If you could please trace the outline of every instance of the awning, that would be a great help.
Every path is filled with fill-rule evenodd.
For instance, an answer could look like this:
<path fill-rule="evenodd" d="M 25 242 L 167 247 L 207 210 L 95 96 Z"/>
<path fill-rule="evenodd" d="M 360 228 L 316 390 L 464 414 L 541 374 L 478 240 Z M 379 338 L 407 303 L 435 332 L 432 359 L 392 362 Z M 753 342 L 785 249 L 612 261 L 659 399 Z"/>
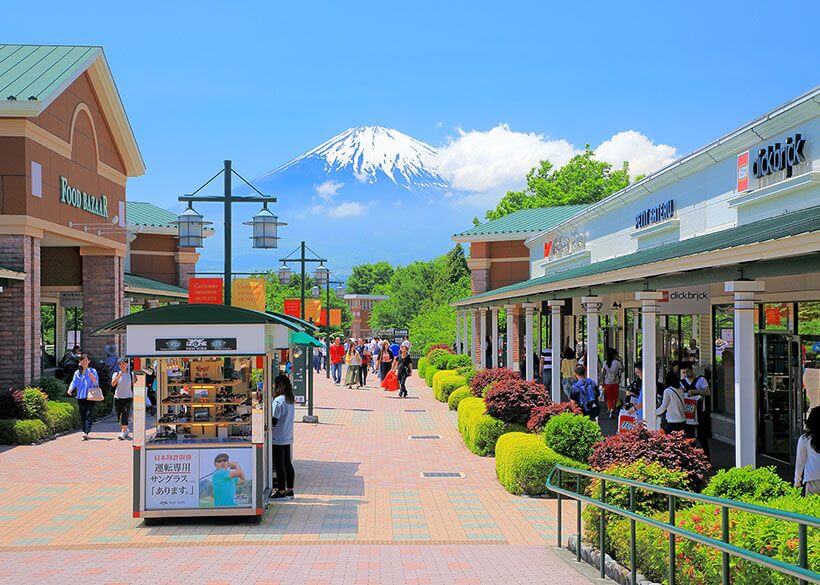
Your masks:
<path fill-rule="evenodd" d="M 188 291 L 183 288 L 152 279 L 128 273 L 124 274 L 124 288 L 126 293 L 143 295 L 155 298 L 166 298 L 183 299 L 187 300 L 188 296 Z"/>
<path fill-rule="evenodd" d="M 323 347 L 322 343 L 314 337 L 303 331 L 296 332 L 290 332 L 289 339 L 290 344 L 304 346 Z"/>
<path fill-rule="evenodd" d="M 25 280 L 26 273 L 10 269 L 0 266 L 0 279 L 17 280 Z"/>
<path fill-rule="evenodd" d="M 292 331 L 302 332 L 302 328 L 280 314 L 269 312 L 265 313 L 226 305 L 206 304 L 180 304 L 148 309 L 119 318 L 104 325 L 92 332 L 92 335 L 115 335 L 124 334 L 128 325 L 205 325 L 212 324 L 216 325 L 235 324 L 264 324 L 268 323 L 282 325 Z"/>

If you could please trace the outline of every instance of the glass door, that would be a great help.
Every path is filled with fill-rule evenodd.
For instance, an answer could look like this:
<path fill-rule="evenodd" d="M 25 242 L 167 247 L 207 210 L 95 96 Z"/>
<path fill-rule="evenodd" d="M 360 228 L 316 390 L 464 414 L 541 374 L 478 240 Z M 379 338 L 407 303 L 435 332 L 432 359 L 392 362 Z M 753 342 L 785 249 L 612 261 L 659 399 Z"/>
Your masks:
<path fill-rule="evenodd" d="M 40 305 L 41 319 L 41 369 L 44 370 L 56 367 L 58 356 L 57 358 L 56 352 L 57 328 L 56 323 L 57 307 L 56 303 L 43 303 Z"/>
<path fill-rule="evenodd" d="M 788 463 L 792 461 L 797 439 L 802 431 L 802 382 L 799 337 L 790 334 L 770 333 L 761 333 L 758 337 L 760 372 L 759 392 L 760 408 L 759 441 L 763 455 Z"/>

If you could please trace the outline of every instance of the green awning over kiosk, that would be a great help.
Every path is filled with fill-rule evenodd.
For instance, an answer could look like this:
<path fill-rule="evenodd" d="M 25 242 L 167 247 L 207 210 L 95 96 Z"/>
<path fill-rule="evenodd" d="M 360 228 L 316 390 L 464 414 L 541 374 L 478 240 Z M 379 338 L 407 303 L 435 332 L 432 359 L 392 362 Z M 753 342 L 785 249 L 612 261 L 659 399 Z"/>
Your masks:
<path fill-rule="evenodd" d="M 289 338 L 290 343 L 294 345 L 308 346 L 319 347 L 323 347 L 322 343 L 314 337 L 307 333 L 303 331 L 296 332 L 291 332 Z"/>

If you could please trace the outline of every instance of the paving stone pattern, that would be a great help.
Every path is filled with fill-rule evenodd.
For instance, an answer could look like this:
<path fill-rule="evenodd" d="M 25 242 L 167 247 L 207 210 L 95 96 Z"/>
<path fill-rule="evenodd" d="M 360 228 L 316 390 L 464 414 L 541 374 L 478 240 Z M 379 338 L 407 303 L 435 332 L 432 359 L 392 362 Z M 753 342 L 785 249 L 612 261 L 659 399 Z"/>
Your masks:
<path fill-rule="evenodd" d="M 318 425 L 297 424 L 295 446 L 296 500 L 271 503 L 260 525 L 234 520 L 183 520 L 149 526 L 130 516 L 131 443 L 116 441 L 116 425 L 107 422 L 96 426 L 92 441 L 83 442 L 77 432 L 42 445 L 2 448 L 0 459 L 0 583 L 175 583 L 336 584 L 381 583 L 436 584 L 589 583 L 583 573 L 555 555 L 555 500 L 519 498 L 506 493 L 495 478 L 493 458 L 479 458 L 466 450 L 456 429 L 455 414 L 434 399 L 418 378 L 411 378 L 410 387 L 417 400 L 402 400 L 373 386 L 362 392 L 332 386 L 321 376 L 316 386 Z M 423 478 L 424 472 L 464 474 L 454 478 Z M 440 435 L 441 439 L 411 440 L 410 435 Z M 574 516 L 568 510 L 565 525 L 574 525 Z"/>

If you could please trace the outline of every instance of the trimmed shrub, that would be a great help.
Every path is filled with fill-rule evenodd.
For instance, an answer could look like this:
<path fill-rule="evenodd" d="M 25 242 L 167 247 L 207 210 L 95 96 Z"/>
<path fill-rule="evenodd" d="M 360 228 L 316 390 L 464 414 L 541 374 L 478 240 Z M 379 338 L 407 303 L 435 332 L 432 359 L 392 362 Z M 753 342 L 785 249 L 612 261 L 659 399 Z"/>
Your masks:
<path fill-rule="evenodd" d="M 592 420 L 585 416 L 568 412 L 551 417 L 544 430 L 545 443 L 558 453 L 579 461 L 587 461 L 592 451 L 593 445 L 602 439 L 601 429 L 597 422 Z"/>
<path fill-rule="evenodd" d="M 497 441 L 495 449 L 496 463 L 496 473 L 500 482 L 508 492 L 517 495 L 523 494 L 536 495 L 547 493 L 546 480 L 553 467 L 558 464 L 584 469 L 588 469 L 587 465 L 560 455 L 544 444 L 540 437 L 531 434 L 520 432 L 510 432 L 501 436 Z"/>
<path fill-rule="evenodd" d="M 494 417 L 509 423 L 526 424 L 531 416 L 533 408 L 540 406 L 546 406 L 550 401 L 549 393 L 544 386 L 536 382 L 513 379 L 497 380 L 486 392 L 484 399 L 487 409 L 487 413 Z"/>
<path fill-rule="evenodd" d="M 43 421 L 38 419 L 26 419 L 22 420 L 12 419 L 0 419 L 0 444 L 27 444 L 39 441 L 46 437 L 49 433 L 48 429 Z"/>
<path fill-rule="evenodd" d="M 787 482 L 781 479 L 777 474 L 774 467 L 767 467 L 755 468 L 748 466 L 726 470 L 720 470 L 708 483 L 701 493 L 711 496 L 754 503 L 763 502 L 786 495 L 800 493 Z"/>
<path fill-rule="evenodd" d="M 436 349 L 431 351 L 428 355 L 429 363 L 434 366 L 440 369 L 446 369 L 448 358 L 452 355 L 452 351 L 448 351 L 443 349 Z"/>
<path fill-rule="evenodd" d="M 442 402 L 447 402 L 452 392 L 459 388 L 466 386 L 466 379 L 461 376 L 455 375 L 445 377 L 440 380 L 438 392 L 436 394 L 436 398 Z"/>
<path fill-rule="evenodd" d="M 48 398 L 39 388 L 27 387 L 22 392 L 22 397 L 21 410 L 22 418 L 27 419 L 37 419 L 44 420 L 46 413 L 46 406 Z"/>
<path fill-rule="evenodd" d="M 794 565 L 798 564 L 798 531 L 796 523 L 740 511 L 732 511 L 730 523 L 730 543 Z M 690 540 L 679 538 L 677 542 L 677 583 L 721 583 L 722 557 L 720 551 L 695 544 Z M 637 523 L 637 566 L 648 579 L 658 581 L 666 578 L 668 559 L 668 533 Z M 720 540 L 722 539 L 721 512 L 719 507 L 708 504 L 700 504 L 681 511 L 676 516 L 676 526 Z M 731 557 L 732 585 L 757 585 L 763 583 L 777 585 L 794 584 L 795 578 L 785 577 L 754 563 Z M 762 504 L 768 507 L 815 517 L 820 516 L 820 496 L 803 497 L 792 494 Z M 618 521 L 608 529 L 615 558 L 628 563 L 630 530 L 629 521 Z M 820 573 L 820 531 L 808 530 L 808 568 Z M 668 521 L 667 513 L 662 512 L 654 515 L 659 521 Z"/>
<path fill-rule="evenodd" d="M 457 368 L 456 372 L 461 376 L 463 376 L 467 380 L 467 384 L 469 385 L 476 373 L 475 367 L 471 364 L 469 365 Z"/>
<path fill-rule="evenodd" d="M 497 368 L 495 369 L 485 369 L 477 371 L 470 383 L 473 394 L 478 397 L 482 397 L 486 386 L 499 380 L 506 379 L 521 379 L 518 373 L 506 368 Z"/>
<path fill-rule="evenodd" d="M 422 357 L 418 359 L 417 368 L 418 375 L 422 378 L 426 377 L 425 376 L 426 370 L 429 365 L 429 359 L 426 357 Z"/>
<path fill-rule="evenodd" d="M 434 375 L 439 372 L 438 368 L 431 364 L 429 364 L 426 369 L 424 376 L 424 379 L 427 385 L 432 388 L 433 380 Z"/>
<path fill-rule="evenodd" d="M 704 478 L 711 468 L 709 461 L 701 449 L 697 447 L 693 439 L 687 439 L 682 432 L 667 434 L 662 431 L 649 431 L 642 425 L 632 430 L 624 431 L 606 438 L 594 446 L 589 462 L 594 470 L 600 471 L 616 464 L 622 465 L 641 459 L 656 461 L 668 469 L 679 469 L 686 472 L 690 483 L 689 488 L 698 491 L 703 487 Z"/>
<path fill-rule="evenodd" d="M 63 381 L 53 377 L 42 377 L 35 386 L 40 388 L 48 397 L 50 400 L 62 398 L 66 397 L 67 393 L 68 385 Z"/>
<path fill-rule="evenodd" d="M 59 433 L 81 428 L 79 410 L 74 401 L 49 401 L 46 405 L 46 413 L 44 421 L 52 433 Z"/>
<path fill-rule="evenodd" d="M 519 425 L 509 424 L 485 414 L 485 405 L 482 399 L 475 397 L 468 397 L 461 400 L 458 406 L 458 427 L 464 439 L 466 446 L 474 453 L 482 456 L 486 456 L 494 454 L 496 443 L 499 437 L 508 432 L 525 430 Z"/>
<path fill-rule="evenodd" d="M 437 370 L 432 377 L 431 389 L 432 387 L 434 394 L 438 399 L 439 388 L 441 381 L 445 378 L 450 377 L 456 375 L 454 370 Z"/>
<path fill-rule="evenodd" d="M 568 412 L 579 415 L 583 414 L 582 410 L 573 402 L 562 402 L 549 404 L 545 406 L 538 406 L 533 408 L 531 416 L 527 423 L 527 427 L 530 433 L 540 434 L 544 429 L 549 419 L 556 415 Z"/>
<path fill-rule="evenodd" d="M 470 390 L 469 386 L 464 385 L 450 393 L 449 397 L 447 401 L 450 410 L 454 410 L 454 411 L 458 409 L 458 405 L 462 399 L 472 396 L 471 388 Z"/>
<path fill-rule="evenodd" d="M 688 479 L 685 471 L 668 469 L 656 462 L 650 462 L 641 459 L 625 465 L 614 465 L 603 472 L 618 477 L 666 487 L 684 490 L 688 489 Z M 669 499 L 666 495 L 641 489 L 635 489 L 635 511 L 639 514 L 648 516 L 667 509 Z M 583 537 L 585 541 L 592 543 L 596 548 L 599 544 L 599 531 L 600 509 L 593 505 L 585 506 L 582 514 L 584 521 Z M 629 510 L 629 487 L 611 482 L 606 483 L 606 503 Z M 586 490 L 587 495 L 600 500 L 601 481 L 593 478 Z M 629 522 L 618 515 L 606 512 L 606 523 L 621 521 Z M 682 507 L 687 505 L 686 501 L 678 500 L 678 505 Z M 610 551 L 609 538 L 605 547 Z"/>
<path fill-rule="evenodd" d="M 469 366 L 473 365 L 470 356 L 459 354 L 450 355 L 445 366 L 449 369 L 457 369 L 461 367 Z"/>

